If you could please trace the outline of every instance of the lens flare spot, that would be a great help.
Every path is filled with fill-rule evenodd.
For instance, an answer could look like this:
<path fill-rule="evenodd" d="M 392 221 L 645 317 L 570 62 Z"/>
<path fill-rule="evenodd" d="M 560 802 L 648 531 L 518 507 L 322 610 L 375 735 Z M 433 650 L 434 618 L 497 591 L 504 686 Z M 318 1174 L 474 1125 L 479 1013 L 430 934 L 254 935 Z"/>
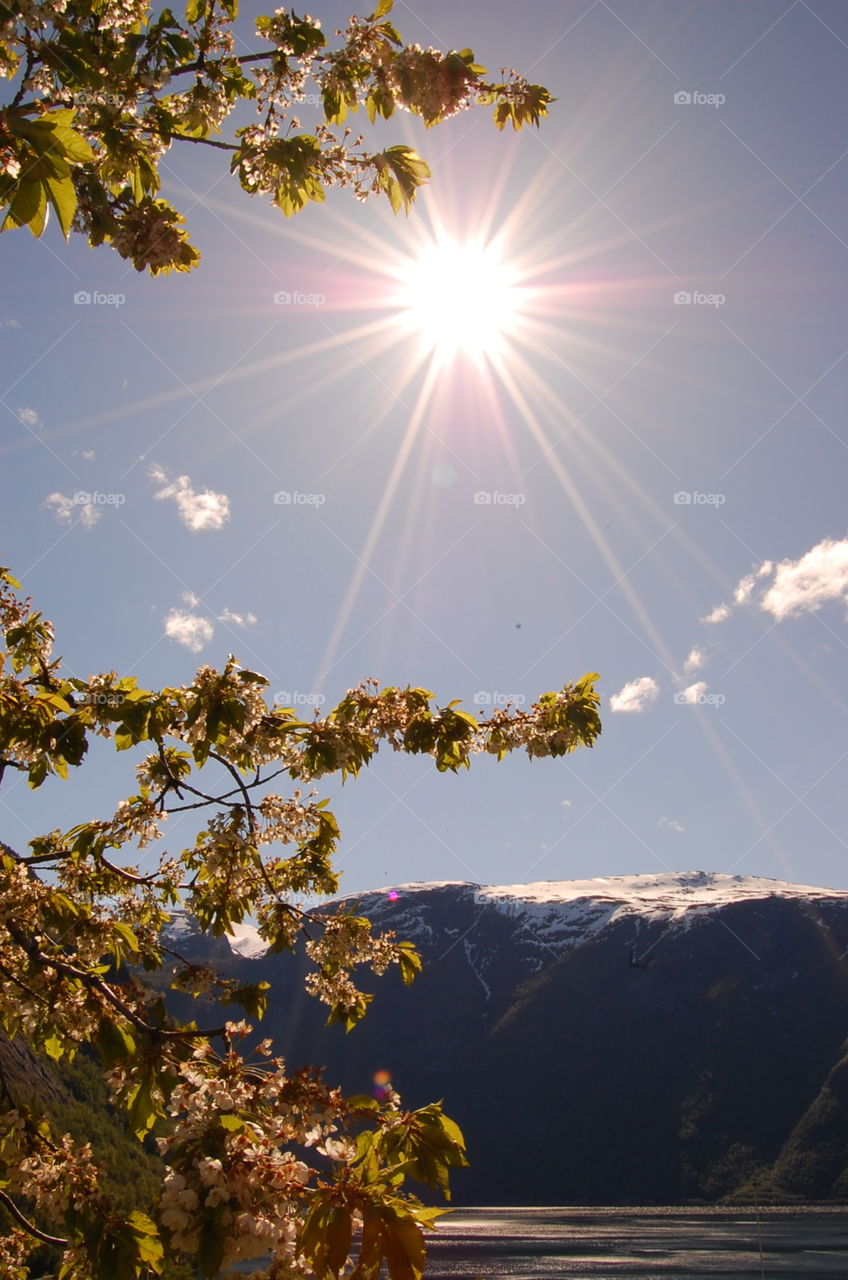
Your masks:
<path fill-rule="evenodd" d="M 391 1090 L 391 1074 L 386 1070 L 382 1069 L 375 1072 L 373 1078 L 373 1095 L 378 1101 L 382 1101 L 387 1097 Z"/>

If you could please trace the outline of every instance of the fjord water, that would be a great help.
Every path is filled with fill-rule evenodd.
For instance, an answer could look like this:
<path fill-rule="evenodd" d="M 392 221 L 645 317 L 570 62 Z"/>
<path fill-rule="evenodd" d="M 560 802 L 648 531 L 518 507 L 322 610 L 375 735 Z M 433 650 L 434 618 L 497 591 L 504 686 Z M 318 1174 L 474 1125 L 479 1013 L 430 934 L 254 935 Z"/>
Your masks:
<path fill-rule="evenodd" d="M 848 1208 L 767 1208 L 722 1208 L 474 1208 L 458 1209 L 442 1220 L 437 1233 L 429 1237 L 427 1276 L 456 1280 L 492 1280 L 506 1276 L 514 1280 L 616 1280 L 688 1280 L 695 1277 L 730 1280 L 746 1277 L 801 1280 L 818 1277 L 848 1278 Z"/>

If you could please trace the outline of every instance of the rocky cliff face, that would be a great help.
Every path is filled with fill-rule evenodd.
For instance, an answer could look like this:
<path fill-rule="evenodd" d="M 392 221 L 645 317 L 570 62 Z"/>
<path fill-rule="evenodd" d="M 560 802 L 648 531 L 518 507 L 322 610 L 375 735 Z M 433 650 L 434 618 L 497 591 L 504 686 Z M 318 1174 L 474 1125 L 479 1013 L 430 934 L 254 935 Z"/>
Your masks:
<path fill-rule="evenodd" d="M 848 1018 L 848 893 L 753 878 L 690 872 L 500 887 L 455 883 L 405 885 L 340 901 L 417 944 L 425 960 L 424 974 L 408 989 L 392 976 L 372 982 L 375 999 L 366 1021 L 349 1034 L 323 1026 L 323 1010 L 301 992 L 298 958 L 263 956 L 246 930 L 227 965 L 245 981 L 271 980 L 274 997 L 262 1031 L 276 1037 L 293 1063 L 324 1062 L 329 1078 L 356 1092 L 369 1091 L 374 1072 L 386 1068 L 409 1106 L 440 1098 L 466 1132 L 473 1167 L 454 1181 L 459 1204 L 675 1203 L 726 1197 L 843 1199 L 848 1193 L 848 1069 L 844 1060 Z"/>

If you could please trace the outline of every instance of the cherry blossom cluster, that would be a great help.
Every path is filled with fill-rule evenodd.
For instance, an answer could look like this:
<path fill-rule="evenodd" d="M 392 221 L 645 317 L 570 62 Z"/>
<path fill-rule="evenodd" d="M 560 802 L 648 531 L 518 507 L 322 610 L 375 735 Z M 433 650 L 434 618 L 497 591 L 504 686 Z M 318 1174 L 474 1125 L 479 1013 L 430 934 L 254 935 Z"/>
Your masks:
<path fill-rule="evenodd" d="M 353 1155 L 354 1147 L 340 1139 L 332 1146 L 342 1095 L 306 1075 L 287 1077 L 282 1059 L 271 1060 L 261 1068 L 250 1065 L 232 1048 L 220 1059 L 203 1046 L 180 1069 L 180 1080 L 170 1096 L 169 1111 L 174 1123 L 172 1133 L 158 1144 L 169 1165 L 160 1202 L 161 1220 L 169 1232 L 172 1249 L 195 1255 L 206 1215 L 218 1207 L 218 1218 L 223 1228 L 222 1265 L 269 1254 L 297 1270 L 295 1250 L 298 1223 L 307 1186 L 316 1173 L 290 1149 L 294 1143 L 306 1148 L 324 1142 L 319 1150 L 337 1160 Z M 250 1030 L 247 1024 L 227 1024 L 229 1040 Z"/>

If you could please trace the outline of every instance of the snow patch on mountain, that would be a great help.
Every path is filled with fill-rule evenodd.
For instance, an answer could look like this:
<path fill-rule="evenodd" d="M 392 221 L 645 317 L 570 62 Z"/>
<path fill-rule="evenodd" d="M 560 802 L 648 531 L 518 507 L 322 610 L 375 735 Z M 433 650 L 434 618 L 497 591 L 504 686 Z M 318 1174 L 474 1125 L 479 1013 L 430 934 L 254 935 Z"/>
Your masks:
<path fill-rule="evenodd" d="M 846 891 L 794 884 L 760 877 L 696 871 L 659 874 L 639 874 L 567 881 L 549 881 L 502 886 L 486 886 L 460 881 L 419 882 L 396 885 L 338 901 L 335 906 L 358 905 L 379 929 L 389 928 L 419 945 L 435 942 L 432 907 L 447 894 L 480 910 L 463 933 L 465 954 L 479 981 L 487 986 L 485 977 L 498 952 L 479 948 L 487 934 L 486 923 L 507 916 L 525 974 L 537 971 L 543 964 L 584 943 L 609 925 L 631 918 L 638 930 L 655 922 L 673 930 L 687 929 L 716 910 L 738 903 L 777 897 L 810 901 L 848 898 Z"/>
<path fill-rule="evenodd" d="M 265 955 L 268 950 L 268 944 L 255 927 L 248 924 L 233 924 L 226 936 L 232 950 L 243 958 L 252 959 L 260 958 Z"/>

